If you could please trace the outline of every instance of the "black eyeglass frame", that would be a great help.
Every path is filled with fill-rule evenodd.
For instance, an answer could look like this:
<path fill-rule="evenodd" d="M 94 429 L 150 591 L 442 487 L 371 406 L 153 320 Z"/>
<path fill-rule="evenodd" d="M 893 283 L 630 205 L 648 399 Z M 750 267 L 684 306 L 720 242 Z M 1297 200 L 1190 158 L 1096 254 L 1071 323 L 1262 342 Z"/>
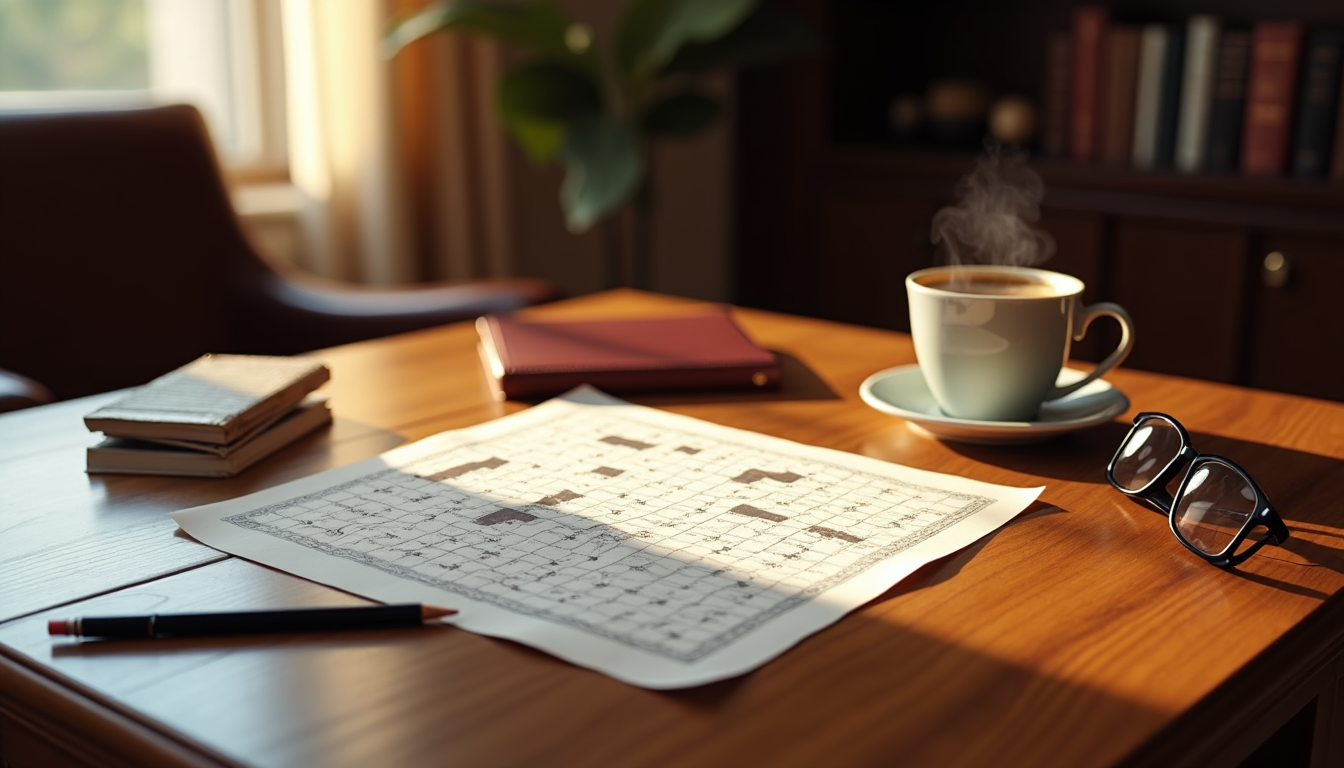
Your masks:
<path fill-rule="evenodd" d="M 1107 480 L 1118 490 L 1128 496 L 1145 502 L 1167 515 L 1169 527 L 1180 543 L 1193 553 L 1218 567 L 1231 567 L 1242 563 L 1266 544 L 1280 545 L 1291 536 L 1287 525 L 1270 504 L 1264 492 L 1244 469 L 1225 457 L 1200 453 L 1193 449 L 1188 431 L 1174 417 L 1158 412 L 1141 412 L 1134 419 L 1133 424 L 1106 468 Z M 1255 494 L 1254 510 L 1221 553 L 1208 554 L 1186 540 L 1177 527 L 1173 512 L 1179 499 L 1183 497 L 1196 468 L 1207 463 L 1222 464 L 1240 475 Z M 1119 485 L 1114 476 L 1114 467 L 1122 452 L 1141 424 L 1151 419 L 1160 419 L 1173 427 L 1181 439 L 1180 451 L 1160 472 L 1141 488 L 1131 490 Z M 1263 525 L 1269 532 L 1241 552 L 1235 552 L 1253 530 Z M 1170 495 L 1165 488 L 1183 470 L 1184 474 L 1175 493 Z"/>

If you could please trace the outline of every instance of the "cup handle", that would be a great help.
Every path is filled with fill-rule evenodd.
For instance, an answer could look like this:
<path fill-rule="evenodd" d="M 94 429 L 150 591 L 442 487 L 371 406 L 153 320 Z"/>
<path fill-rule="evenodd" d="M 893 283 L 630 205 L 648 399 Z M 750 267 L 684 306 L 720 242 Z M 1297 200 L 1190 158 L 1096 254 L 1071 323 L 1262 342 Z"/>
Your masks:
<path fill-rule="evenodd" d="M 1101 316 L 1113 317 L 1119 323 L 1121 330 L 1121 339 L 1117 348 L 1082 379 L 1065 386 L 1055 387 L 1047 393 L 1045 400 L 1050 401 L 1066 396 L 1094 381 L 1119 364 L 1129 355 L 1133 345 L 1133 323 L 1127 312 L 1118 304 L 1107 302 L 1101 302 L 1081 309 L 1075 314 L 1073 334 L 1074 341 L 1081 341 L 1092 321 Z"/>

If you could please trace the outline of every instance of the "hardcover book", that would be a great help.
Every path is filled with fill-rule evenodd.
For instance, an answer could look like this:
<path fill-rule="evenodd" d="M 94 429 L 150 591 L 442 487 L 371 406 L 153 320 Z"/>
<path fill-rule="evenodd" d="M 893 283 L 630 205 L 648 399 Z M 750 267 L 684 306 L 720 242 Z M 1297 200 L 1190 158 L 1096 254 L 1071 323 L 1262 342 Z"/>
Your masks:
<path fill-rule="evenodd" d="M 1075 8 L 1073 20 L 1072 56 L 1071 129 L 1069 142 L 1070 156 L 1077 161 L 1087 162 L 1098 159 L 1098 143 L 1100 132 L 1102 69 L 1105 52 L 1104 44 L 1109 12 L 1107 7 L 1102 5 L 1085 5 Z"/>
<path fill-rule="evenodd" d="M 1104 69 L 1104 79 L 1100 147 L 1100 157 L 1105 162 L 1115 164 L 1128 164 L 1131 158 L 1139 53 L 1142 34 L 1137 26 L 1117 25 L 1111 28 L 1107 36 L 1107 54 Z"/>
<path fill-rule="evenodd" d="M 1071 57 L 1072 46 L 1071 33 L 1059 32 L 1050 36 L 1047 42 L 1045 81 L 1043 85 L 1043 121 L 1041 147 L 1046 157 L 1063 158 L 1067 155 L 1070 123 Z"/>
<path fill-rule="evenodd" d="M 1210 114 L 1206 169 L 1217 172 L 1231 172 L 1237 169 L 1239 160 L 1248 68 L 1250 57 L 1251 38 L 1249 29 L 1224 30 L 1220 38 L 1219 49 Z"/>
<path fill-rule="evenodd" d="M 325 398 L 313 398 L 290 411 L 268 428 L 231 447 L 227 452 L 204 451 L 124 438 L 106 438 L 86 451 L 88 473 L 97 473 L 164 475 L 206 477 L 231 477 L 307 434 L 331 422 L 331 414 Z"/>
<path fill-rule="evenodd" d="M 1293 101 L 1296 95 L 1297 74 L 1303 28 L 1297 21 L 1259 21 L 1253 27 L 1251 56 L 1242 143 L 1241 171 L 1249 175 L 1282 175 L 1287 167 Z"/>
<path fill-rule="evenodd" d="M 1181 107 L 1186 35 L 1183 27 L 1172 25 L 1167 28 L 1167 42 L 1162 62 L 1161 85 L 1158 103 L 1154 147 L 1154 165 L 1161 167 L 1170 167 L 1174 166 L 1178 124 Z"/>
<path fill-rule="evenodd" d="M 1340 90 L 1342 49 L 1344 49 L 1344 37 L 1338 29 L 1318 29 L 1312 31 L 1305 45 L 1301 88 L 1297 108 L 1296 126 L 1292 152 L 1292 172 L 1295 177 L 1321 179 L 1327 176 L 1329 155 L 1334 136 L 1334 123 Z"/>
<path fill-rule="evenodd" d="M 1188 20 L 1175 153 L 1175 165 L 1180 170 L 1189 172 L 1202 171 L 1206 163 L 1209 122 L 1218 51 L 1220 24 L 1214 16 L 1198 15 Z"/>
<path fill-rule="evenodd" d="M 329 372 L 321 362 L 311 358 L 238 355 L 206 355 L 83 417 L 88 429 L 113 437 L 147 440 L 176 440 L 225 446 L 264 428 L 295 408 L 308 394 L 329 379 Z"/>
<path fill-rule="evenodd" d="M 1339 106 L 1335 122 L 1335 135 L 1331 158 L 1330 179 L 1335 180 L 1344 180 L 1344 92 L 1339 99 Z"/>
<path fill-rule="evenodd" d="M 761 389 L 777 387 L 780 371 L 777 356 L 753 343 L 740 329 L 726 310 L 713 312 L 650 318 L 556 321 L 533 319 L 511 314 L 490 315 L 477 319 L 481 353 L 498 399 L 542 397 L 562 393 L 585 383 L 613 393 L 724 389 Z"/>
<path fill-rule="evenodd" d="M 1151 168 L 1155 165 L 1157 135 L 1163 80 L 1163 69 L 1169 43 L 1169 29 L 1163 24 L 1148 24 L 1142 28 L 1139 56 L 1134 113 L 1133 142 L 1131 156 L 1133 165 L 1139 168 Z"/>

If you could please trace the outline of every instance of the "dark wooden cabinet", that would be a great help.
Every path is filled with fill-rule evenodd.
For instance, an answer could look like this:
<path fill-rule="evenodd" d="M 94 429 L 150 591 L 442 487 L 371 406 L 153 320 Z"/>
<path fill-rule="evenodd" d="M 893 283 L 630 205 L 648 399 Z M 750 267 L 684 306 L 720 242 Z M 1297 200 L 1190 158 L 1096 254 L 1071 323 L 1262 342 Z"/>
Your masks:
<path fill-rule="evenodd" d="M 888 193 L 878 185 L 832 183 L 827 184 L 819 204 L 821 240 L 819 252 L 830 255 L 818 265 L 816 288 L 820 307 L 832 309 L 836 320 L 908 331 L 908 307 L 904 282 L 905 276 L 932 263 L 933 251 L 929 236 L 929 221 L 937 209 L 932 201 L 921 197 Z"/>
<path fill-rule="evenodd" d="M 907 331 L 904 275 L 941 260 L 929 238 L 930 220 L 940 208 L 953 202 L 958 181 L 973 169 L 980 153 L 973 149 L 895 141 L 887 129 L 886 106 L 895 95 L 944 76 L 978 77 L 998 93 L 1022 93 L 1040 103 L 1045 36 L 1068 27 L 1073 2 L 967 1 L 888 3 L 869 0 L 791 0 L 779 3 L 809 19 L 824 42 L 816 54 L 795 62 L 743 72 L 738 85 L 738 233 L 734 300 L 740 304 Z M 1339 294 L 1344 285 L 1344 182 L 1181 173 L 1031 157 L 1028 161 L 1046 183 L 1039 225 L 1054 237 L 1058 251 L 1043 267 L 1076 275 L 1088 283 L 1087 301 L 1113 300 L 1128 308 L 1136 324 L 1136 347 L 1126 366 L 1344 401 L 1344 315 Z M 1221 13 L 1234 21 L 1276 17 L 1344 28 L 1344 5 L 1334 0 L 1292 0 L 1271 5 L 1225 0 L 1208 5 L 1116 3 L 1111 8 L 1121 18 L 1175 21 L 1197 12 Z M 1114 342 L 1115 332 L 1105 320 L 1074 353 L 1092 361 Z M 1267 273 L 1263 262 L 1269 253 L 1281 253 L 1284 268 Z"/>
<path fill-rule="evenodd" d="M 1344 399 L 1344 298 L 1340 290 L 1344 283 L 1344 239 L 1272 230 L 1260 234 L 1251 252 L 1249 281 L 1252 297 L 1246 332 L 1247 349 L 1243 359 L 1245 367 L 1243 380 L 1253 386 L 1339 400 Z"/>
<path fill-rule="evenodd" d="M 1246 234 L 1243 228 L 1121 216 L 1113 222 L 1109 296 L 1129 311 L 1136 325 L 1136 344 L 1127 364 L 1133 367 L 1226 382 L 1236 381 L 1241 353 L 1244 311 Z"/>

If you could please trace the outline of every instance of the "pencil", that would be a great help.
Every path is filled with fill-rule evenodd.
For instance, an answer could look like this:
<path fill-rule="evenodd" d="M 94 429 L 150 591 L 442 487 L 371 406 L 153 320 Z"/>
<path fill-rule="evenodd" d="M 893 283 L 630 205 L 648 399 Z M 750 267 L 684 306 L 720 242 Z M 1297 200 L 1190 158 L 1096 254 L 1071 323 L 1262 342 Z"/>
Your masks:
<path fill-rule="evenodd" d="M 124 639 L 224 635 L 262 633 L 346 630 L 418 626 L 427 621 L 458 613 L 455 609 L 416 604 L 215 613 L 161 614 L 139 616 L 89 617 L 48 621 L 48 633 L 54 636 L 80 636 Z"/>

